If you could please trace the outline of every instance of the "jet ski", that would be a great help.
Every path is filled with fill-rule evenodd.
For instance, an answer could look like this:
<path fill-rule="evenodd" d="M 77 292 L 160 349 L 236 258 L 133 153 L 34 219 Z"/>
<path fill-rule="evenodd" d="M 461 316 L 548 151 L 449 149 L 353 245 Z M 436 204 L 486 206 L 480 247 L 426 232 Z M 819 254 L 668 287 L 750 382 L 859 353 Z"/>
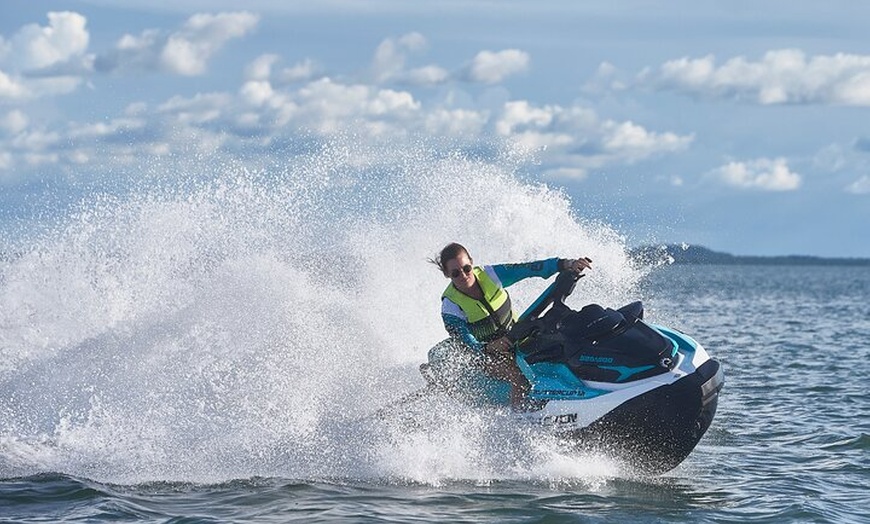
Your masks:
<path fill-rule="evenodd" d="M 556 279 L 519 319 L 508 334 L 516 349 L 516 363 L 531 384 L 525 408 L 515 412 L 517 417 L 556 433 L 560 440 L 582 450 L 604 454 L 643 474 L 660 474 L 675 468 L 690 454 L 709 427 L 716 412 L 719 393 L 724 384 L 723 369 L 697 341 L 677 330 L 645 321 L 643 305 L 638 301 L 615 310 L 591 303 L 576 312 L 563 302 L 572 292 L 582 274 L 561 271 Z M 479 357 L 449 338 L 432 348 L 421 370 L 430 387 L 474 404 L 507 406 L 510 386 L 505 382 L 486 376 L 475 362 Z"/>

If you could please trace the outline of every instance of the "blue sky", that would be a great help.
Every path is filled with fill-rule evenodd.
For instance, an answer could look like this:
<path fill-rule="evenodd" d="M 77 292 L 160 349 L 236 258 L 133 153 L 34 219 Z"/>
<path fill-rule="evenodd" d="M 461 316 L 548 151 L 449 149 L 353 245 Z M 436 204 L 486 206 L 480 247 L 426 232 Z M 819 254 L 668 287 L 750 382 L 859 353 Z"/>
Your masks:
<path fill-rule="evenodd" d="M 632 245 L 649 242 L 686 242 L 740 254 L 802 254 L 870 257 L 870 37 L 870 4 L 858 2 L 689 2 L 461 1 L 431 2 L 334 0 L 317 2 L 249 0 L 242 11 L 237 1 L 18 1 L 0 3 L 0 227 L 16 220 L 36 220 L 48 208 L 79 197 L 94 173 L 130 172 L 131 166 L 189 151 L 202 155 L 262 147 L 309 133 L 325 136 L 345 132 L 397 144 L 420 135 L 467 145 L 496 139 L 535 152 L 527 175 L 569 193 L 579 214 L 612 224 Z"/>

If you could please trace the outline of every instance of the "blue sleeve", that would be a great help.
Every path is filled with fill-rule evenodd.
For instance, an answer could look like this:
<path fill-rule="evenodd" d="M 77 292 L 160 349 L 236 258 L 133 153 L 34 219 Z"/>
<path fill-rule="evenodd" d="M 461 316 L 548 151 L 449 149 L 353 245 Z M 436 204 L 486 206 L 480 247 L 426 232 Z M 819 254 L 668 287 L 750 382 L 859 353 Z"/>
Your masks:
<path fill-rule="evenodd" d="M 521 280 L 531 277 L 535 277 L 548 278 L 558 272 L 559 258 L 550 258 L 548 259 L 524 263 L 492 265 L 492 268 L 501 281 L 503 287 L 507 287 Z"/>
<path fill-rule="evenodd" d="M 450 337 L 459 341 L 473 350 L 479 352 L 483 352 L 485 344 L 481 342 L 471 333 L 469 325 L 466 321 L 453 315 L 442 314 L 442 318 L 446 329 Z"/>

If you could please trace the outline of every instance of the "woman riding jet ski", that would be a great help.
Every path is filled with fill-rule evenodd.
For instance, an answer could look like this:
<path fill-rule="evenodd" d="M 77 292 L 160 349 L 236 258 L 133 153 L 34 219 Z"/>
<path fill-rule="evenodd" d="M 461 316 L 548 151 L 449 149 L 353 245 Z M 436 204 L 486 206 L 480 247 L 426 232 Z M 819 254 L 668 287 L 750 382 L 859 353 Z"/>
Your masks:
<path fill-rule="evenodd" d="M 576 312 L 563 303 L 582 275 L 573 264 L 560 272 L 558 278 L 504 334 L 514 359 L 493 364 L 491 354 L 476 352 L 455 335 L 432 348 L 421 370 L 430 386 L 473 404 L 512 405 L 518 416 L 548 427 L 585 450 L 600 451 L 643 472 L 657 475 L 678 466 L 692 450 L 712 423 L 724 377 L 719 364 L 692 338 L 675 330 L 643 321 L 643 305 L 638 301 L 616 310 L 591 304 Z M 504 370 L 509 364 L 516 367 L 516 374 Z M 517 389 L 523 402 L 517 402 Z"/>

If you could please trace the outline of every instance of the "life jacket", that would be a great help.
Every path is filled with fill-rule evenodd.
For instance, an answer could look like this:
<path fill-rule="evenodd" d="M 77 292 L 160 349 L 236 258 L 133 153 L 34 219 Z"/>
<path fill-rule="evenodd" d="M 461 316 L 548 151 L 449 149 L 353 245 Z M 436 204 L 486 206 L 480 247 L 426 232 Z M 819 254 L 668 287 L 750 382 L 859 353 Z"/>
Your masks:
<path fill-rule="evenodd" d="M 480 341 L 485 343 L 505 335 L 515 322 L 515 315 L 512 309 L 509 294 L 505 289 L 492 280 L 483 268 L 474 266 L 473 271 L 485 298 L 481 301 L 471 297 L 459 291 L 451 281 L 441 298 L 448 299 L 455 303 L 465 314 L 472 334 Z"/>

